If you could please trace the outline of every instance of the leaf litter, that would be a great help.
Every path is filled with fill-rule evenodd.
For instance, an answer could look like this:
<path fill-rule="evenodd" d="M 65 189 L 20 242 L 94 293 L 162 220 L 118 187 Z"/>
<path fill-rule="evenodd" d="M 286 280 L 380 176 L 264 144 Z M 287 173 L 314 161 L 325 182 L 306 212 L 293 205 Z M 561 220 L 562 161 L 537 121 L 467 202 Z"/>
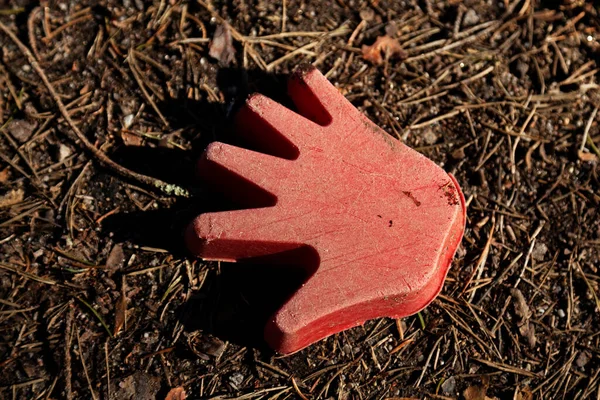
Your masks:
<path fill-rule="evenodd" d="M 362 52 L 363 58 L 375 65 L 380 65 L 384 63 L 384 61 L 394 58 L 401 60 L 407 57 L 405 52 L 397 39 L 387 35 L 379 36 L 372 45 L 362 45 Z"/>

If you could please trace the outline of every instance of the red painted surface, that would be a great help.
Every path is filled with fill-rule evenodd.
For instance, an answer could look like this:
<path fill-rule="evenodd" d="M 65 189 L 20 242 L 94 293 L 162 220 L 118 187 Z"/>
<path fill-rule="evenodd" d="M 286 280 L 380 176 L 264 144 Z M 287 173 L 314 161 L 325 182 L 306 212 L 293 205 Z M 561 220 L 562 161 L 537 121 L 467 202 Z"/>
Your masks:
<path fill-rule="evenodd" d="M 216 142 L 207 148 L 198 166 L 201 176 L 224 191 L 243 199 L 252 209 L 202 214 L 190 226 L 186 235 L 188 247 L 193 253 L 206 260 L 236 261 L 304 248 L 294 261 L 305 266 L 311 275 L 275 314 L 266 326 L 265 338 L 274 349 L 282 353 L 292 353 L 330 335 L 377 317 L 401 317 L 416 313 L 430 303 L 440 291 L 465 227 L 464 198 L 456 181 L 433 162 L 385 133 L 366 118 L 315 68 L 298 70 L 289 80 L 289 94 L 297 109 L 298 114 L 262 95 L 251 96 L 237 118 L 237 129 L 262 152 L 256 152 Z"/>

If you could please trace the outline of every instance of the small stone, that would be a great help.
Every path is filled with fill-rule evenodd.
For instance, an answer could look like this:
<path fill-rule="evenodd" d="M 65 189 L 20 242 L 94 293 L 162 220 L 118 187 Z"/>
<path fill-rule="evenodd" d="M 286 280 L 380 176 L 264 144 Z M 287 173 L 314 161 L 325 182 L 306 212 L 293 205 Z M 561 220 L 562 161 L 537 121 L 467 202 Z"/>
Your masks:
<path fill-rule="evenodd" d="M 345 344 L 342 349 L 345 355 L 352 355 L 352 348 L 349 344 Z"/>
<path fill-rule="evenodd" d="M 34 260 L 35 259 L 36 259 L 40 257 L 44 254 L 44 250 L 43 249 L 39 249 L 33 253 Z"/>
<path fill-rule="evenodd" d="M 582 368 L 586 366 L 590 359 L 589 354 L 586 353 L 588 352 L 582 351 L 578 354 L 576 361 L 575 361 L 577 366 L 580 368 Z"/>
<path fill-rule="evenodd" d="M 452 395 L 455 393 L 456 385 L 456 381 L 455 377 L 450 377 L 443 382 L 441 386 L 443 393 L 447 395 Z"/>
<path fill-rule="evenodd" d="M 465 154 L 464 147 L 463 149 L 462 147 L 455 150 L 451 153 L 451 157 L 456 160 L 460 160 L 465 158 L 466 155 Z"/>
<path fill-rule="evenodd" d="M 364 8 L 366 9 L 361 10 L 359 14 L 361 19 L 367 22 L 369 22 L 373 20 L 375 15 L 375 13 L 373 9 L 369 8 Z"/>
<path fill-rule="evenodd" d="M 524 78 L 526 75 L 529 69 L 529 64 L 525 62 L 522 60 L 518 60 L 517 63 L 516 70 L 519 72 L 520 78 Z"/>
<path fill-rule="evenodd" d="M 479 22 L 480 18 L 475 10 L 471 8 L 465 14 L 463 20 L 463 25 L 465 26 L 469 26 L 474 25 Z"/>
<path fill-rule="evenodd" d="M 424 132 L 423 137 L 423 138 L 426 144 L 431 145 L 435 144 L 437 142 L 438 138 L 436 134 L 433 130 L 429 129 L 428 129 Z"/>
<path fill-rule="evenodd" d="M 134 120 L 134 116 L 133 114 L 129 114 L 125 116 L 123 122 L 124 128 L 126 129 L 130 128 Z"/>
<path fill-rule="evenodd" d="M 390 23 L 385 27 L 386 35 L 393 37 L 397 34 L 398 30 L 398 28 L 395 22 L 391 21 L 393 22 Z"/>
<path fill-rule="evenodd" d="M 543 261 L 547 252 L 548 252 L 548 248 L 546 244 L 542 242 L 537 242 L 532 252 L 532 256 L 535 260 L 539 261 Z"/>
<path fill-rule="evenodd" d="M 25 120 L 13 120 L 8 124 L 7 130 L 11 135 L 15 139 L 20 143 L 26 142 L 32 135 L 37 126 L 36 123 L 29 122 Z"/>
<path fill-rule="evenodd" d="M 235 388 L 237 390 L 244 380 L 244 375 L 238 372 L 235 372 L 237 373 L 233 373 L 229 378 L 229 381 Z"/>
<path fill-rule="evenodd" d="M 72 150 L 67 146 L 61 143 L 59 146 L 59 161 L 62 162 L 72 154 Z"/>

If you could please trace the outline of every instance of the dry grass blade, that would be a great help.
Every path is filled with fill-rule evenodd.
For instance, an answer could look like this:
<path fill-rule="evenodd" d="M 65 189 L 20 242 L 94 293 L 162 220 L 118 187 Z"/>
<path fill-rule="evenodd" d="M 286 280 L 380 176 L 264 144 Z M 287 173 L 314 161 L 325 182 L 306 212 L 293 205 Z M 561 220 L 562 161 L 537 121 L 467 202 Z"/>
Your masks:
<path fill-rule="evenodd" d="M 141 75 L 135 56 L 136 52 L 131 48 L 126 59 L 130 66 L 131 71 L 138 85 L 144 96 L 148 102 L 154 110 L 159 116 L 165 128 L 169 129 L 170 127 L 168 122 L 152 98 L 148 92 L 141 77 Z"/>
<path fill-rule="evenodd" d="M 84 353 L 80 337 L 79 332 L 80 331 L 76 330 L 77 342 L 79 350 L 80 358 L 80 359 L 88 385 L 89 390 L 93 400 L 97 400 L 98 398 L 96 393 L 93 387 L 84 356 Z"/>
<path fill-rule="evenodd" d="M 453 110 L 445 114 L 435 117 L 423 122 L 417 123 L 410 125 L 409 129 L 419 129 L 427 126 L 455 116 L 460 113 L 460 110 Z"/>
<path fill-rule="evenodd" d="M 415 382 L 415 387 L 419 387 L 429 366 L 432 357 L 434 353 L 437 349 L 441 341 L 444 337 L 445 336 L 440 336 L 436 341 L 433 346 L 425 362 L 425 364 L 419 377 L 416 383 Z"/>
<path fill-rule="evenodd" d="M 494 217 L 488 234 L 488 238 L 486 242 L 476 265 L 464 286 L 462 293 L 465 293 L 467 289 L 473 280 L 476 275 L 478 280 L 481 276 L 483 269 L 488 257 L 491 245 L 494 235 L 495 228 L 496 224 Z M 473 300 L 476 290 L 472 290 L 469 301 Z"/>
<path fill-rule="evenodd" d="M 0 133 L 1 131 L 5 138 L 19 155 L 22 160 L 24 161 L 35 177 L 37 182 L 39 182 L 39 177 L 37 172 L 35 168 L 31 164 L 29 160 L 23 153 L 19 147 L 11 137 L 5 130 L 6 126 L 13 120 L 10 118 L 5 124 L 0 127 Z"/>
<path fill-rule="evenodd" d="M 95 308 L 86 301 L 83 299 L 79 297 L 77 297 L 78 302 L 79 301 L 88 308 L 99 321 L 100 323 L 104 328 L 110 337 L 113 338 L 113 335 L 110 329 L 104 319 Z"/>
<path fill-rule="evenodd" d="M 530 371 L 524 370 L 524 369 L 501 363 L 497 363 L 492 361 L 487 360 L 478 358 L 474 358 L 472 359 L 481 363 L 496 369 L 514 374 L 525 376 L 537 379 L 538 375 Z"/>
<path fill-rule="evenodd" d="M 308 399 L 300 390 L 294 377 L 292 375 L 291 379 L 293 387 L 297 395 L 303 400 L 308 400 Z"/>
<path fill-rule="evenodd" d="M 0 262 L 0 268 L 14 273 L 24 277 L 31 280 L 50 285 L 56 285 L 59 283 L 54 280 L 38 276 L 29 272 L 23 271 L 16 267 L 5 263 Z"/>
<path fill-rule="evenodd" d="M 596 312 L 600 313 L 600 301 L 594 287 L 586 275 L 583 271 L 581 266 L 578 262 L 574 262 L 574 264 L 583 278 L 585 282 L 588 289 L 592 295 L 596 306 L 596 308 L 595 306 Z"/>
<path fill-rule="evenodd" d="M 580 154 L 585 149 L 586 144 L 590 146 L 599 158 L 600 156 L 600 151 L 595 145 L 589 134 L 591 127 L 600 107 L 596 106 L 594 109 L 587 122 L 585 127 L 581 144 L 579 150 Z"/>
<path fill-rule="evenodd" d="M 476 40 L 489 34 L 497 29 L 501 24 L 500 22 L 493 22 L 488 26 L 475 34 L 469 36 L 463 39 L 452 42 L 432 51 L 425 53 L 409 57 L 404 61 L 408 63 L 425 59 L 433 57 L 443 52 L 446 52 L 458 47 L 472 42 Z"/>
<path fill-rule="evenodd" d="M 326 33 L 319 36 L 319 40 L 313 41 L 301 46 L 279 58 L 270 63 L 266 65 L 266 70 L 270 71 L 277 66 L 299 54 L 306 54 L 308 50 L 322 45 L 326 40 L 334 37 L 346 35 L 351 30 L 345 25 L 341 25 L 341 26 L 331 31 Z"/>

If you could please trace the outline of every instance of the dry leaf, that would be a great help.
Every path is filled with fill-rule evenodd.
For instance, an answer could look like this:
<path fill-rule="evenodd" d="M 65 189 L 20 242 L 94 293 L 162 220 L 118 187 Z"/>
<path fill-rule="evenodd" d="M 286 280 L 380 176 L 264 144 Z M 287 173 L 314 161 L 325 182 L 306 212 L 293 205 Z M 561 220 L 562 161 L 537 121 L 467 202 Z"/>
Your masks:
<path fill-rule="evenodd" d="M 531 391 L 528 387 L 521 388 L 523 389 L 518 388 L 516 393 L 515 396 L 515 400 L 531 400 L 533 399 L 533 395 Z"/>
<path fill-rule="evenodd" d="M 517 315 L 523 320 L 528 320 L 532 315 L 530 310 L 524 297 L 524 296 L 520 290 L 516 288 L 512 288 L 510 292 L 513 297 L 515 301 L 515 311 Z"/>
<path fill-rule="evenodd" d="M 476 386 L 471 386 L 466 389 L 465 390 L 463 394 L 465 400 L 485 400 L 486 396 L 486 388 L 481 386 L 475 385 Z"/>
<path fill-rule="evenodd" d="M 143 144 L 143 139 L 141 136 L 127 132 L 127 131 L 124 130 L 120 132 L 120 136 L 126 146 L 142 146 Z"/>
<path fill-rule="evenodd" d="M 3 196 L 0 197 L 0 208 L 3 208 L 11 206 L 20 202 L 24 199 L 24 191 L 21 189 L 15 189 L 10 191 Z"/>
<path fill-rule="evenodd" d="M 235 53 L 235 49 L 233 48 L 231 31 L 227 25 L 219 25 L 216 29 L 210 45 L 209 55 L 219 61 L 220 65 L 227 66 L 234 60 Z"/>
<path fill-rule="evenodd" d="M 487 386 L 482 386 L 474 385 L 476 386 L 471 386 L 464 391 L 463 394 L 465 400 L 492 400 L 491 398 L 486 395 L 487 390 Z"/>
<path fill-rule="evenodd" d="M 113 333 L 116 336 L 121 330 L 125 324 L 126 319 L 127 303 L 126 297 L 122 294 L 117 301 L 115 308 L 115 323 Z"/>
<path fill-rule="evenodd" d="M 474 385 L 467 388 L 463 393 L 464 399 L 467 400 L 491 400 L 486 394 L 487 390 L 489 386 L 489 377 L 484 375 L 481 379 L 481 385 Z"/>
<path fill-rule="evenodd" d="M 536 347 L 537 339 L 535 335 L 535 328 L 533 324 L 529 322 L 525 322 L 522 326 L 519 327 L 519 331 L 522 336 L 526 338 L 530 347 L 532 348 Z"/>
<path fill-rule="evenodd" d="M 578 151 L 578 155 L 579 159 L 585 162 L 596 162 L 598 161 L 598 157 L 594 154 L 581 151 Z"/>
<path fill-rule="evenodd" d="M 9 177 L 9 167 L 6 167 L 6 168 L 0 171 L 0 183 L 3 184 L 7 182 Z"/>
<path fill-rule="evenodd" d="M 20 143 L 25 143 L 32 135 L 34 131 L 37 127 L 37 123 L 24 120 L 13 120 L 7 125 L 7 130 L 11 135 L 14 138 Z"/>
<path fill-rule="evenodd" d="M 531 348 L 534 348 L 537 342 L 535 334 L 535 329 L 533 324 L 529 322 L 532 313 L 522 293 L 519 289 L 513 288 L 510 293 L 515 301 L 514 308 L 515 306 L 515 312 L 520 319 L 517 325 L 518 325 L 520 334 L 527 339 L 529 344 Z"/>
<path fill-rule="evenodd" d="M 106 264 L 106 269 L 113 273 L 119 270 L 124 266 L 125 260 L 125 255 L 121 244 L 116 244 L 112 249 L 107 259 Z"/>
<path fill-rule="evenodd" d="M 377 37 L 377 39 L 372 46 L 364 45 L 362 47 L 363 58 L 368 61 L 376 65 L 380 65 L 386 60 L 395 57 L 402 59 L 406 58 L 406 54 L 399 43 L 398 40 L 387 35 Z"/>
<path fill-rule="evenodd" d="M 184 389 L 181 387 L 178 387 L 171 389 L 168 393 L 165 399 L 166 400 L 184 400 L 186 399 L 186 395 Z"/>
<path fill-rule="evenodd" d="M 188 344 L 191 350 L 198 356 L 203 359 L 208 360 L 208 356 L 212 356 L 218 359 L 223 353 L 225 349 L 225 343 L 219 339 L 209 334 L 204 334 L 200 331 L 194 331 L 188 337 Z"/>

